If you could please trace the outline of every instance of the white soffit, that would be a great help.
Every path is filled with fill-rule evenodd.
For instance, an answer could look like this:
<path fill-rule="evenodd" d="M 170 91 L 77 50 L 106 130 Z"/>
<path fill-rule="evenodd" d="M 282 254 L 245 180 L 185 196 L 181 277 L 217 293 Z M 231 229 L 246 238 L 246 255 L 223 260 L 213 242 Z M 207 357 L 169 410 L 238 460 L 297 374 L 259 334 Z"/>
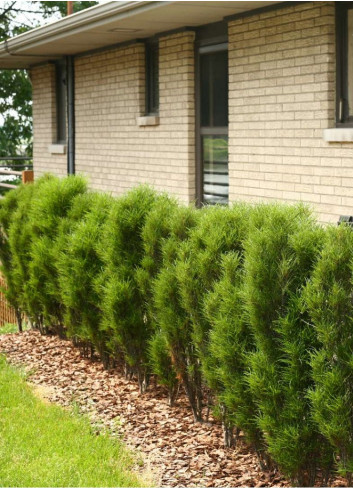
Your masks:
<path fill-rule="evenodd" d="M 186 26 L 194 27 L 222 20 L 226 16 L 242 13 L 283 2 L 271 1 L 146 1 L 111 1 L 72 15 L 20 35 L 0 44 L 0 68 L 26 68 L 31 65 L 64 56 L 82 53 L 127 41 L 149 37 L 156 34 L 181 28 Z"/>

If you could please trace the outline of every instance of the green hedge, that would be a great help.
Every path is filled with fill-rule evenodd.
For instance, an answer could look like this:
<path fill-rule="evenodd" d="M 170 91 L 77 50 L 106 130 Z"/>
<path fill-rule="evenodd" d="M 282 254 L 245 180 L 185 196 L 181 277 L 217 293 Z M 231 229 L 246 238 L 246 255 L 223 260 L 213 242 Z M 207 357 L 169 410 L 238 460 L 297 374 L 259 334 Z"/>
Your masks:
<path fill-rule="evenodd" d="M 6 295 L 20 317 L 23 312 L 34 327 L 45 333 L 53 333 L 72 338 L 85 354 L 99 355 L 106 368 L 117 363 L 124 364 L 126 375 L 137 379 L 142 393 L 147 389 L 151 375 L 156 375 L 160 384 L 166 387 L 170 404 L 175 402 L 180 388 L 184 389 L 196 422 L 207 418 L 209 409 L 222 421 L 227 446 L 236 443 L 240 432 L 257 453 L 262 467 L 278 467 L 296 484 L 309 486 L 319 481 L 323 483 L 336 471 L 350 478 L 353 471 L 353 231 L 346 226 L 321 228 L 305 206 L 271 204 L 204 207 L 200 210 L 178 204 L 174 199 L 144 186 L 136 188 L 117 198 L 89 191 L 82 177 L 57 178 L 46 176 L 30 185 L 23 185 L 8 193 L 0 203 L 0 259 L 8 287 Z"/>

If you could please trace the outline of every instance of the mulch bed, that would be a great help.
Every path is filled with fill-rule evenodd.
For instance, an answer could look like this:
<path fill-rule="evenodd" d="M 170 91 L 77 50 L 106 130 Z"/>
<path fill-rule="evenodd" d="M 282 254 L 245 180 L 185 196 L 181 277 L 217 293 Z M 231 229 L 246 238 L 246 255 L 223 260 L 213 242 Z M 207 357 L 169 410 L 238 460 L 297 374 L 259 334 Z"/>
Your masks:
<path fill-rule="evenodd" d="M 194 423 L 186 398 L 181 393 L 174 407 L 169 407 L 165 391 L 153 383 L 145 394 L 140 395 L 136 382 L 127 380 L 119 369 L 105 371 L 100 362 L 82 358 L 79 350 L 68 341 L 51 336 L 43 336 L 35 331 L 27 331 L 21 334 L 4 335 L 0 336 L 0 350 L 12 364 L 25 366 L 30 382 L 36 385 L 47 399 L 66 407 L 76 402 L 81 411 L 88 414 L 99 430 L 99 424 L 109 428 L 110 432 L 120 435 L 128 446 L 141 453 L 143 464 L 141 470 L 151 471 L 156 485 L 163 487 L 283 487 L 291 485 L 278 473 L 261 471 L 255 455 L 241 441 L 235 449 L 228 449 L 223 446 L 223 437 L 221 425 L 214 421 L 210 423 Z M 342 480 L 336 484 L 342 485 Z"/>

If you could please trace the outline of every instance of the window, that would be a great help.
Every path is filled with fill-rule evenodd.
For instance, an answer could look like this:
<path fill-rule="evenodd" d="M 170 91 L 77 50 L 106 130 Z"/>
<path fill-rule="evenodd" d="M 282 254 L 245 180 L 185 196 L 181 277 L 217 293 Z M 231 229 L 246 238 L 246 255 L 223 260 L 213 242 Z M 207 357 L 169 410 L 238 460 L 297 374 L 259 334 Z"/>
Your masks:
<path fill-rule="evenodd" d="M 228 163 L 228 48 L 227 43 L 222 43 L 199 48 L 199 125 L 198 129 L 200 141 L 199 142 L 200 178 L 199 202 L 206 204 L 227 204 L 229 192 Z"/>
<path fill-rule="evenodd" d="M 146 115 L 154 115 L 158 114 L 159 110 L 159 52 L 158 42 L 146 42 L 146 68 L 145 72 L 146 80 Z"/>
<path fill-rule="evenodd" d="M 336 32 L 337 38 L 336 42 L 337 50 L 337 86 L 336 109 L 336 120 L 337 126 L 349 126 L 353 127 L 353 2 L 337 2 L 336 7 Z"/>
<path fill-rule="evenodd" d="M 227 205 L 229 200 L 228 142 L 228 22 L 222 21 L 201 26 L 196 31 L 196 140 L 196 202 L 198 206 L 205 204 L 218 204 Z"/>
<path fill-rule="evenodd" d="M 65 60 L 61 60 L 55 63 L 56 85 L 56 143 L 61 143 L 61 144 L 66 142 L 66 88 L 67 85 L 66 80 L 66 65 Z"/>

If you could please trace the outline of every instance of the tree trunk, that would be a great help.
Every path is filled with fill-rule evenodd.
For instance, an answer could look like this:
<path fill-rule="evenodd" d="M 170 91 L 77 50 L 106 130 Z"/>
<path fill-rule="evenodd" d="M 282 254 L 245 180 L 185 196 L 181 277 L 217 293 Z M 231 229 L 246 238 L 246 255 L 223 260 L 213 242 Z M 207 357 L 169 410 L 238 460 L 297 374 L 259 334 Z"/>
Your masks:
<path fill-rule="evenodd" d="M 179 392 L 180 385 L 179 382 L 177 384 L 172 386 L 168 391 L 168 405 L 171 407 L 173 407 L 176 399 L 177 399 Z"/>
<path fill-rule="evenodd" d="M 16 307 L 15 312 L 18 326 L 18 330 L 21 334 L 23 332 L 22 321 L 22 314 L 20 309 Z"/>
<path fill-rule="evenodd" d="M 138 382 L 140 393 L 140 394 L 144 394 L 146 391 L 148 387 L 149 383 L 149 375 L 146 371 L 145 369 L 138 368 L 137 374 L 138 376 Z"/>

